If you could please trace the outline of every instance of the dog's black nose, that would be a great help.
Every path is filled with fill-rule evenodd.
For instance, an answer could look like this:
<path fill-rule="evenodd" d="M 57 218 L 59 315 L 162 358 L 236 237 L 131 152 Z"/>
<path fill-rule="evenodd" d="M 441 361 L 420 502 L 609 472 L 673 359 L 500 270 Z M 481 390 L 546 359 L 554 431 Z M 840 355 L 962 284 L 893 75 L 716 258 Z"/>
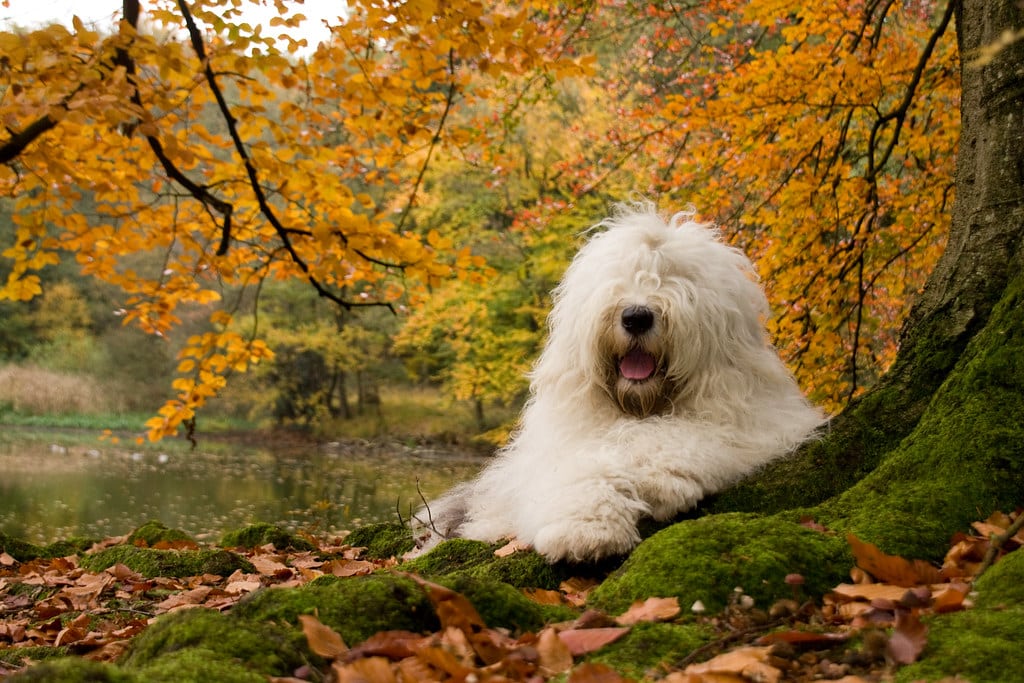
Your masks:
<path fill-rule="evenodd" d="M 621 318 L 621 322 L 624 329 L 630 334 L 636 336 L 640 335 L 650 330 L 654 323 L 654 314 L 648 307 L 633 305 L 625 308 L 622 313 Z"/>

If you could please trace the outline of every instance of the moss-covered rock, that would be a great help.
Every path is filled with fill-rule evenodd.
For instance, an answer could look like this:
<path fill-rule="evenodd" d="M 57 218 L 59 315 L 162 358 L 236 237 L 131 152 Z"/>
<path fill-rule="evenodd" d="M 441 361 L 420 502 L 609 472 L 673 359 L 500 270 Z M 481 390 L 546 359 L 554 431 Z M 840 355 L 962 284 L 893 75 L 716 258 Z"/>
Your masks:
<path fill-rule="evenodd" d="M 167 528 L 162 522 L 150 520 L 130 533 L 127 539 L 128 544 L 146 547 L 152 547 L 160 543 L 179 543 L 184 542 L 195 543 L 195 539 L 182 530 Z"/>
<path fill-rule="evenodd" d="M 397 523 L 377 523 L 358 528 L 350 533 L 345 539 L 347 543 L 353 546 L 366 548 L 364 555 L 371 559 L 387 559 L 391 557 L 400 557 L 414 548 L 414 543 L 411 531 L 407 526 Z"/>
<path fill-rule="evenodd" d="M 570 565 L 564 563 L 552 564 L 533 551 L 521 551 L 502 557 L 496 556 L 494 551 L 502 545 L 464 539 L 452 539 L 442 543 L 425 555 L 400 565 L 401 570 L 427 577 L 441 577 L 458 574 L 466 574 L 484 580 L 495 580 L 519 588 L 536 588 L 555 589 L 567 578 L 587 573 L 590 568 Z"/>
<path fill-rule="evenodd" d="M 0 552 L 6 552 L 19 562 L 23 562 L 40 557 L 45 556 L 42 548 L 36 545 L 10 536 L 0 531 Z"/>
<path fill-rule="evenodd" d="M 90 661 L 76 657 L 68 657 L 41 663 L 5 680 L 12 683 L 143 683 L 144 679 L 113 665 Z"/>
<path fill-rule="evenodd" d="M 68 655 L 70 650 L 65 646 L 58 647 L 46 646 L 36 646 L 34 647 L 4 648 L 0 649 L 0 664 L 13 668 L 22 666 L 27 662 L 41 662 L 45 660 L 61 658 Z"/>
<path fill-rule="evenodd" d="M 262 621 L 241 619 L 212 610 L 197 608 L 173 613 L 162 617 L 134 640 L 128 653 L 121 663 L 126 668 L 144 674 L 144 680 L 192 681 L 233 680 L 246 681 L 255 675 L 288 675 L 304 661 L 302 636 L 286 626 Z M 204 668 L 201 659 L 209 659 L 209 668 Z M 188 656 L 181 656 L 185 652 L 195 653 Z"/>
<path fill-rule="evenodd" d="M 896 678 L 899 683 L 949 680 L 954 677 L 974 683 L 1022 683 L 1024 674 L 1019 667 L 1022 637 L 1024 630 L 1024 607 L 1005 610 L 975 609 L 939 616 L 928 621 L 929 628 L 927 644 L 918 662 L 899 671 Z"/>
<path fill-rule="evenodd" d="M 309 551 L 317 549 L 313 544 L 275 525 L 266 523 L 256 523 L 238 530 L 228 532 L 223 536 L 220 545 L 226 548 L 253 548 L 271 544 L 278 550 L 292 549 L 302 551 Z"/>
<path fill-rule="evenodd" d="M 174 577 L 182 577 L 209 574 L 227 576 L 238 570 L 252 573 L 257 571 L 248 560 L 228 551 L 212 549 L 182 550 L 163 550 L 125 545 L 117 545 L 82 557 L 80 561 L 83 568 L 93 572 L 99 572 L 119 563 L 147 577 L 167 576 Z"/>
<path fill-rule="evenodd" d="M 235 607 L 232 614 L 242 620 L 296 625 L 300 614 L 316 614 L 322 622 L 337 631 L 349 645 L 357 643 L 380 631 L 397 629 L 418 632 L 429 632 L 438 628 L 439 622 L 422 588 L 409 578 L 382 573 L 368 576 L 345 578 L 325 576 L 299 588 L 273 588 L 256 592 Z"/>
<path fill-rule="evenodd" d="M 629 677 L 637 679 L 649 679 L 660 665 L 670 665 L 681 660 L 693 651 L 715 638 L 714 632 L 706 627 L 695 624 L 641 623 L 635 625 L 625 637 L 599 650 L 585 659 L 591 662 L 602 663 Z M 663 670 L 656 672 L 664 674 Z"/>
<path fill-rule="evenodd" d="M 540 605 L 526 597 L 518 590 L 512 586 L 497 580 L 479 577 L 465 572 L 460 572 L 437 579 L 439 583 L 460 593 L 469 600 L 480 615 L 484 623 L 492 627 L 502 627 L 521 632 L 538 630 L 548 623 L 569 620 L 578 615 L 575 611 L 564 607 Z"/>
<path fill-rule="evenodd" d="M 205 683 L 209 682 L 224 683 L 266 683 L 268 676 L 251 669 L 239 659 L 227 657 L 202 647 L 195 647 L 175 652 L 169 652 L 149 666 L 138 672 L 139 678 L 149 683 Z"/>
<path fill-rule="evenodd" d="M 767 605 L 775 599 L 791 595 L 792 588 L 784 582 L 786 574 L 797 573 L 804 576 L 803 590 L 810 596 L 822 595 L 842 579 L 851 565 L 849 552 L 844 541 L 780 519 L 740 513 L 728 513 L 691 520 L 666 528 L 640 544 L 622 567 L 596 588 L 589 598 L 591 604 L 611 613 L 620 613 L 634 601 L 651 597 L 678 597 L 685 610 L 698 599 L 712 612 L 724 608 L 734 588 L 740 587 L 760 605 Z"/>
<path fill-rule="evenodd" d="M 975 600 L 975 606 L 979 609 L 1002 609 L 1011 607 L 1024 608 L 1024 550 L 1018 550 L 1007 555 L 988 569 L 973 585 L 978 594 Z"/>
<path fill-rule="evenodd" d="M 54 558 L 80 554 L 84 553 L 100 540 L 88 537 L 73 537 L 71 538 L 57 541 L 46 546 L 42 550 L 42 557 Z"/>

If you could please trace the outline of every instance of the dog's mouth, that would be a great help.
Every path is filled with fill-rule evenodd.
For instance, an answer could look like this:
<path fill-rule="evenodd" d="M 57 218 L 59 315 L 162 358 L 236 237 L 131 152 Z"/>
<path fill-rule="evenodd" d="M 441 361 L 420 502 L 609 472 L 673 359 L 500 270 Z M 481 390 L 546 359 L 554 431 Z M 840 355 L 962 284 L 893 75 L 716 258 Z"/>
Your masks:
<path fill-rule="evenodd" d="M 642 382 L 652 377 L 655 373 L 657 369 L 657 361 L 653 355 L 640 349 L 633 349 L 620 359 L 619 364 L 619 371 L 623 378 L 636 382 Z"/>

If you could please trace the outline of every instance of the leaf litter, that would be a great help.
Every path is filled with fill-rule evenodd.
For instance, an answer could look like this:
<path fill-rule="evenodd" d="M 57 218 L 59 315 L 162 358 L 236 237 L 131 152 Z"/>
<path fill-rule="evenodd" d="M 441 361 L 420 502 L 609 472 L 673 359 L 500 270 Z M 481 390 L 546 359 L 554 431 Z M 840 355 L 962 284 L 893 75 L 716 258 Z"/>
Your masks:
<path fill-rule="evenodd" d="M 523 589 L 525 595 L 538 603 L 568 605 L 582 610 L 575 620 L 519 634 L 488 627 L 470 601 L 457 592 L 416 575 L 406 574 L 424 590 L 442 626 L 436 633 L 383 631 L 352 647 L 313 614 L 298 617 L 309 649 L 327 661 L 324 670 L 301 669 L 291 678 L 271 679 L 282 683 L 304 680 L 379 683 L 407 681 L 544 681 L 556 678 L 572 683 L 622 683 L 629 680 L 605 664 L 579 660 L 626 636 L 637 624 L 652 622 L 700 622 L 720 636 L 676 662 L 665 662 L 648 676 L 672 683 L 766 683 L 828 679 L 851 683 L 870 683 L 888 679 L 895 667 L 917 661 L 927 642 L 927 626 L 921 617 L 970 608 L 970 584 L 993 559 L 1024 545 L 1019 512 L 999 513 L 973 525 L 974 534 L 956 534 L 940 569 L 924 561 L 894 557 L 850 534 L 847 538 L 856 560 L 849 583 L 839 584 L 818 603 L 781 599 L 765 611 L 754 608 L 739 591 L 721 614 L 683 613 L 676 597 L 654 597 L 635 603 L 619 616 L 582 608 L 596 581 L 583 578 L 564 581 L 559 590 Z M 362 552 L 335 539 L 315 551 L 283 552 L 270 545 L 236 552 L 250 561 L 257 573 L 147 578 L 119 563 L 101 572 L 84 571 L 77 556 L 21 562 L 0 551 L 0 652 L 38 646 L 65 646 L 73 654 L 94 660 L 114 662 L 126 652 L 132 640 L 163 613 L 199 607 L 227 611 L 250 592 L 272 586 L 300 586 L 321 575 L 354 576 L 395 568 L 397 561 L 363 559 Z M 0 659 L 0 679 L 22 670 Z M 802 576 L 787 576 L 797 595 Z M 804 525 L 826 534 L 828 530 L 807 519 Z M 105 548 L 125 540 L 119 537 L 96 545 Z M 861 644 L 852 652 L 847 645 L 856 634 Z"/>

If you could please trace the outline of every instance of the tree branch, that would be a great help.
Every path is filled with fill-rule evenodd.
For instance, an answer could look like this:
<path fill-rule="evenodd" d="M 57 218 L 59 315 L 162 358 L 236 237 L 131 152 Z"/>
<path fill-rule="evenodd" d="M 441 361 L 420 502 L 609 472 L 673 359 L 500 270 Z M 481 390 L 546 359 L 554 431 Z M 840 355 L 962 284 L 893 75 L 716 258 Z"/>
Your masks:
<path fill-rule="evenodd" d="M 185 20 L 193 49 L 202 63 L 205 79 L 226 124 L 236 152 L 243 162 L 249 179 L 249 184 L 263 215 L 275 230 L 290 258 L 300 268 L 319 295 L 347 309 L 357 306 L 385 306 L 394 312 L 392 304 L 385 302 L 352 302 L 346 300 L 323 285 L 313 274 L 309 266 L 296 250 L 289 236 L 289 231 L 280 221 L 269 203 L 261 183 L 258 172 L 239 133 L 236 121 L 216 80 L 216 76 L 207 56 L 203 39 L 185 0 L 178 0 L 178 6 Z"/>

